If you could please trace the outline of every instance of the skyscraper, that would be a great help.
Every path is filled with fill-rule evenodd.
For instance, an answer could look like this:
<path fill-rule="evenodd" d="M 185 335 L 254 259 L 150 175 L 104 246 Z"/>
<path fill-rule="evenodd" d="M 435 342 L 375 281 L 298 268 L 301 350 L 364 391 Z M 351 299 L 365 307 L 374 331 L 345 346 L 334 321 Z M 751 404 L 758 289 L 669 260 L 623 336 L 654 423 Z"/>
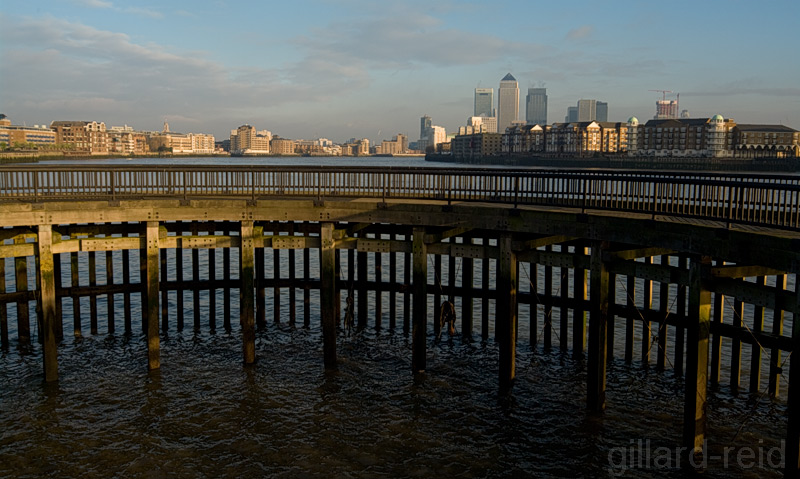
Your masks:
<path fill-rule="evenodd" d="M 494 105 L 493 88 L 476 88 L 474 96 L 474 116 L 494 117 Z"/>
<path fill-rule="evenodd" d="M 546 88 L 529 88 L 526 98 L 526 122 L 532 125 L 536 124 L 543 125 L 547 125 L 547 99 Z"/>
<path fill-rule="evenodd" d="M 432 120 L 430 116 L 424 115 L 420 120 L 420 134 L 419 138 L 422 139 L 426 138 L 427 134 L 427 130 L 432 126 Z"/>
<path fill-rule="evenodd" d="M 501 80 L 498 92 L 498 107 L 497 111 L 498 123 L 498 132 L 504 133 L 507 128 L 512 125 L 512 122 L 517 121 L 519 117 L 519 89 L 517 80 L 509 73 Z"/>
<path fill-rule="evenodd" d="M 597 118 L 596 114 L 597 104 L 597 100 L 592 100 L 582 99 L 577 102 L 578 114 L 578 121 L 581 122 L 593 121 Z"/>
<path fill-rule="evenodd" d="M 608 122 L 608 103 L 606 102 L 597 101 L 596 106 L 596 120 L 599 122 Z"/>

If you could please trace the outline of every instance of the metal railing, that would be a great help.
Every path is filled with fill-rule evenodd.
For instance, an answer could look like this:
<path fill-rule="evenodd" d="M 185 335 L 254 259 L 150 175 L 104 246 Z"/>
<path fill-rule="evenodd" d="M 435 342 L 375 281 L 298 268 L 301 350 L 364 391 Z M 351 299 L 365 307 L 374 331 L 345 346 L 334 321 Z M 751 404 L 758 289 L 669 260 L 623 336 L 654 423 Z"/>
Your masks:
<path fill-rule="evenodd" d="M 668 172 L 624 170 L 503 169 L 483 168 L 257 166 L 108 166 L 85 165 L 49 166 L 13 166 L 0 167 L 0 201 L 109 200 L 176 198 L 184 199 L 225 197 L 254 199 L 284 197 L 304 197 L 322 200 L 336 198 L 425 199 L 452 202 L 481 202 L 593 209 L 688 217 L 800 231 L 800 176 L 723 173 Z"/>

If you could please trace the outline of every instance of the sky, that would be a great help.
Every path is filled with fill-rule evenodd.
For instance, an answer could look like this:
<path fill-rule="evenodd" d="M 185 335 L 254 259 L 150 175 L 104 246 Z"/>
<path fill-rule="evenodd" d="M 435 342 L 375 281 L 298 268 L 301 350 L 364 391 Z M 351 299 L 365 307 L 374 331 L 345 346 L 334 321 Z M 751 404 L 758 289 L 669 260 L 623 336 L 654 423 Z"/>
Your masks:
<path fill-rule="evenodd" d="M 694 117 L 708 117 L 718 113 L 739 123 L 784 124 L 800 130 L 800 1 L 676 0 L 668 2 L 616 0 L 612 2 L 515 0 L 494 1 L 418 0 L 403 1 L 351 0 L 234 1 L 0 0 L 0 110 L 17 125 L 49 124 L 56 120 L 104 121 L 107 127 L 129 125 L 138 130 L 160 130 L 167 120 L 172 131 L 214 134 L 217 140 L 227 139 L 231 130 L 246 123 L 289 139 L 327 138 L 340 143 L 355 137 L 377 142 L 403 132 L 414 142 L 419 136 L 420 117 L 426 114 L 452 133 L 472 115 L 474 88 L 498 88 L 500 79 L 510 72 L 520 82 L 520 115 L 524 121 L 524 98 L 528 88 L 547 87 L 549 123 L 565 121 L 566 109 L 584 97 L 609 103 L 609 121 L 652 118 L 663 89 Z"/>

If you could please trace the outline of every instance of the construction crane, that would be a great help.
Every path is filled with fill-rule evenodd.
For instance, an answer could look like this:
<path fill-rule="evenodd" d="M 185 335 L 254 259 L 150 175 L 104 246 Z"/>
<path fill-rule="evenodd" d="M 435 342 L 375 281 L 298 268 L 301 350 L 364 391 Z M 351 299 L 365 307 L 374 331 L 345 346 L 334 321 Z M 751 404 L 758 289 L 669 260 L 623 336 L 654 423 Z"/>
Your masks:
<path fill-rule="evenodd" d="M 666 93 L 671 93 L 674 91 L 668 90 L 662 90 L 652 89 L 647 91 L 662 92 L 662 100 L 665 101 L 666 101 Z"/>

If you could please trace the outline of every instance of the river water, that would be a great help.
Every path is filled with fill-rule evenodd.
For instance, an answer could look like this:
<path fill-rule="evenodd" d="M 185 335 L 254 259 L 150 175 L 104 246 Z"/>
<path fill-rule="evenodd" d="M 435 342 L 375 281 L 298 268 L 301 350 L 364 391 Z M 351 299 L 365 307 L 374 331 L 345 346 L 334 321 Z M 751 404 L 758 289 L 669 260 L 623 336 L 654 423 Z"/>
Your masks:
<path fill-rule="evenodd" d="M 146 342 L 134 323 L 134 335 L 87 334 L 77 339 L 68 334 L 59 349 L 59 383 L 43 386 L 40 348 L 25 353 L 15 346 L 0 352 L 0 477 L 160 478 L 165 477 L 498 477 L 690 477 L 678 468 L 683 408 L 683 380 L 670 371 L 659 373 L 638 364 L 626 365 L 618 356 L 609 364 L 607 408 L 603 414 L 587 413 L 585 406 L 585 362 L 555 348 L 550 352 L 521 338 L 518 348 L 516 381 L 511 398 L 497 397 L 497 348 L 494 341 L 466 343 L 458 339 L 436 343 L 430 330 L 427 374 L 415 380 L 410 373 L 411 343 L 402 330 L 368 329 L 355 336 L 338 336 L 339 370 L 326 372 L 322 365 L 322 341 L 317 308 L 313 308 L 310 329 L 271 322 L 256 333 L 257 364 L 244 369 L 234 293 L 232 331 L 193 330 L 187 308 L 187 328 L 162 335 L 160 371 L 146 371 Z M 709 394 L 708 477 L 779 477 L 780 445 L 786 429 L 786 398 L 775 400 L 739 395 L 724 386 Z M 364 164 L 362 159 L 297 159 L 290 162 Z M 423 166 L 421 159 L 378 159 L 368 163 Z M 286 159 L 237 159 L 238 164 L 286 164 Z M 207 318 L 209 304 L 203 295 L 201 317 Z M 133 319 L 141 317 L 138 302 L 133 301 Z M 219 159 L 202 159 L 192 164 L 220 163 Z M 520 336 L 527 339 L 527 323 L 522 320 Z M 65 330 L 72 323 L 65 303 Z M 106 317 L 100 302 L 100 325 Z M 169 295 L 173 313 L 175 295 Z M 187 295 L 185 308 L 193 306 Z"/>

